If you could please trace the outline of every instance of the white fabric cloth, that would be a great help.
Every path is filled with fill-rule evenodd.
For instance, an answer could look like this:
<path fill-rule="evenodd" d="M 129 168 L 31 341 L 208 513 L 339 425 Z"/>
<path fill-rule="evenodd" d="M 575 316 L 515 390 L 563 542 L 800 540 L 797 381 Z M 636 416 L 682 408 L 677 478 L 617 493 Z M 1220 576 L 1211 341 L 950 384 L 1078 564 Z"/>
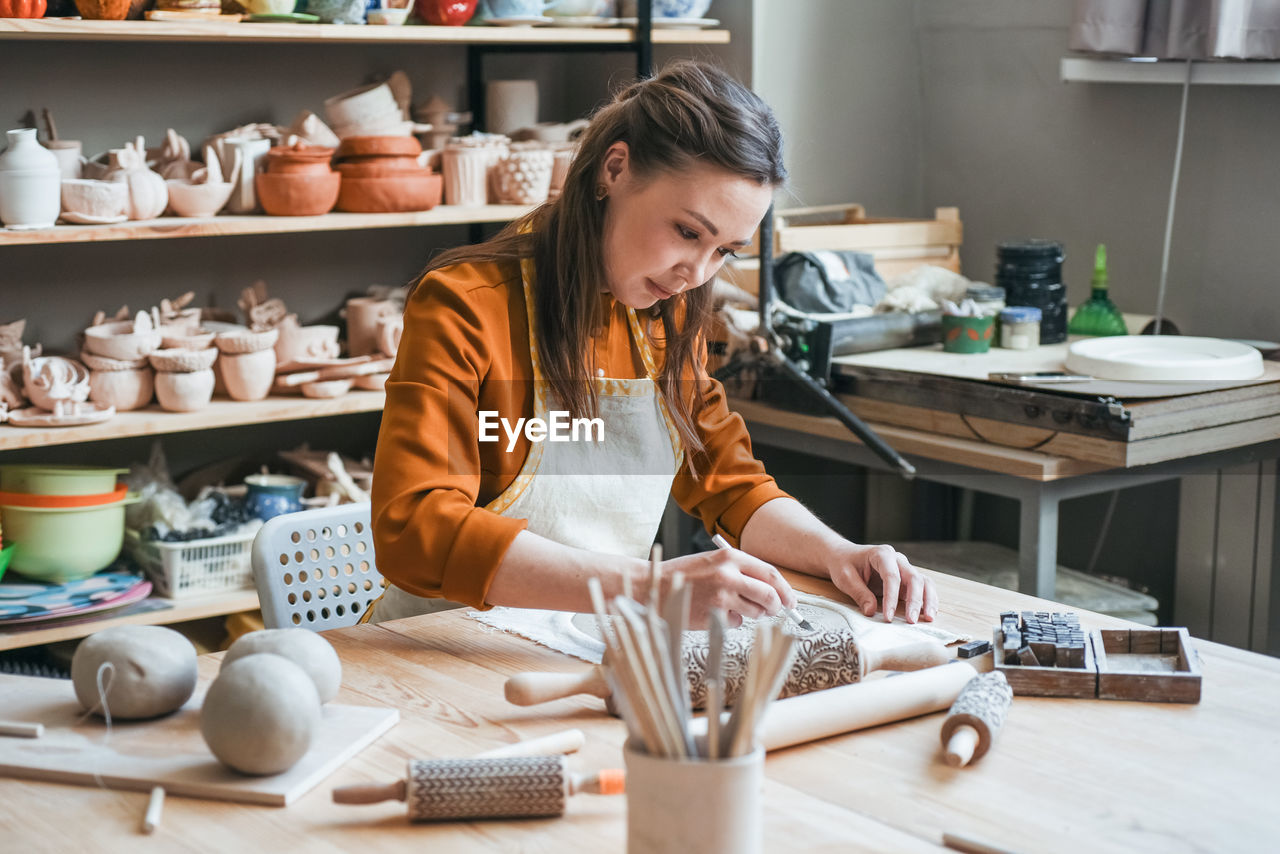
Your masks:
<path fill-rule="evenodd" d="M 485 507 L 506 517 L 527 519 L 529 531 L 556 542 L 594 552 L 644 558 L 649 554 L 665 510 L 674 477 L 682 463 L 681 444 L 656 383 L 656 362 L 634 310 L 627 308 L 629 326 L 648 375 L 637 379 L 593 377 L 602 427 L 597 441 L 534 441 L 519 474 L 507 488 Z M 419 597 L 391 585 L 374 605 L 370 622 L 379 622 L 459 607 L 455 602 Z M 535 387 L 535 416 L 547 420 L 552 406 L 539 363 L 530 264 L 522 263 L 526 303 L 529 308 L 530 345 Z"/>

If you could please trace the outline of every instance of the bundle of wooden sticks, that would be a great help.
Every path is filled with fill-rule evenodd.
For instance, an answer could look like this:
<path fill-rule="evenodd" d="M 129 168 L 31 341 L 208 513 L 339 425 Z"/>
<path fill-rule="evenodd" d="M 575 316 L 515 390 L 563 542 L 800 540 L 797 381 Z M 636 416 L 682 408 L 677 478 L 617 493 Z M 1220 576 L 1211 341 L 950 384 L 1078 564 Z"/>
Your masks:
<path fill-rule="evenodd" d="M 672 574 L 664 602 L 659 602 L 661 546 L 655 546 L 651 553 L 648 605 L 633 600 L 629 588 L 607 604 L 598 578 L 589 580 L 590 595 L 605 645 L 604 666 L 615 703 L 626 722 L 630 737 L 652 757 L 715 759 L 749 755 L 759 745 L 759 734 L 769 702 L 778 695 L 795 656 L 795 638 L 785 632 L 781 624 L 758 624 L 747 668 L 746 682 L 726 722 L 722 717 L 724 682 L 721 670 L 726 622 L 724 613 L 712 611 L 707 675 L 708 702 L 706 739 L 696 739 L 691 729 L 692 712 L 681 646 L 689 618 L 692 591 L 679 572 Z"/>

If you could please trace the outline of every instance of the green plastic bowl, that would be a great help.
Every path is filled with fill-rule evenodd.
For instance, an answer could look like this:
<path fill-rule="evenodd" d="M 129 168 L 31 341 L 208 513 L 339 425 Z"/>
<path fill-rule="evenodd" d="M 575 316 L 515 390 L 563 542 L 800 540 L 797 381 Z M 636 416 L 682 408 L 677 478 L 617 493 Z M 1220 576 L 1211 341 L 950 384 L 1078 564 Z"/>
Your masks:
<path fill-rule="evenodd" d="M 117 476 L 127 473 L 128 469 L 60 465 L 14 464 L 0 466 L 0 492 L 9 492 L 54 495 L 93 495 L 109 493 L 115 489 Z"/>
<path fill-rule="evenodd" d="M 109 566 L 118 556 L 123 545 L 125 508 L 134 498 L 94 507 L 80 508 L 40 508 L 0 506 L 5 542 L 14 545 L 9 568 L 32 580 L 59 583 L 83 579 Z"/>

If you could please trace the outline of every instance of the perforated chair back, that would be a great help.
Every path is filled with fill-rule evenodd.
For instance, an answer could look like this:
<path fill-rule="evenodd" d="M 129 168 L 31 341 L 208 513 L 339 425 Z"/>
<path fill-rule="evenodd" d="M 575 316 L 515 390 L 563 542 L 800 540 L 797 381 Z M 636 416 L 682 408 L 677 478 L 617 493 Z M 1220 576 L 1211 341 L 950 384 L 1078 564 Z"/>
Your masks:
<path fill-rule="evenodd" d="M 318 631 L 354 625 L 381 594 L 386 583 L 375 567 L 370 518 L 370 506 L 368 502 L 313 509 L 277 516 L 266 521 L 253 542 L 252 568 L 266 628 L 300 627 Z"/>

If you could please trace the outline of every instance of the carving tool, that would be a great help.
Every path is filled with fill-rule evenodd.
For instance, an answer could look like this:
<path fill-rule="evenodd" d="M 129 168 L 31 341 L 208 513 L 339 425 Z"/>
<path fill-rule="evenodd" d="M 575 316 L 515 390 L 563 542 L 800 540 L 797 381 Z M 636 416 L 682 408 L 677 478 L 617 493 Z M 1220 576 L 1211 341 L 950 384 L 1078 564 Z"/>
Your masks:
<path fill-rule="evenodd" d="M 795 609 L 784 607 L 783 611 L 786 617 L 796 624 L 799 628 L 805 631 L 812 631 L 812 625 L 801 616 Z M 719 548 L 732 550 L 733 548 L 724 538 L 723 536 L 717 533 L 712 538 L 713 543 Z"/>
<path fill-rule="evenodd" d="M 355 785 L 335 788 L 332 793 L 333 802 L 343 804 L 367 804 L 390 800 L 407 801 L 410 821 L 555 816 L 564 815 L 569 795 L 584 793 L 612 795 L 624 792 L 624 772 L 616 769 L 604 770 L 592 775 L 580 775 L 569 772 L 564 755 L 522 757 L 409 760 L 405 779 L 389 784 Z"/>
<path fill-rule="evenodd" d="M 151 790 L 147 808 L 144 815 L 142 826 L 143 833 L 152 834 L 160 824 L 165 797 L 165 789 L 160 786 L 155 786 Z"/>
<path fill-rule="evenodd" d="M 945 760 L 951 767 L 960 767 L 978 759 L 988 751 L 1002 725 L 1013 698 L 1013 692 L 1003 672 L 993 671 L 975 677 L 962 690 L 942 725 L 941 739 L 945 752 Z"/>
<path fill-rule="evenodd" d="M 43 724 L 39 723 L 35 723 L 12 721 L 0 721 L 0 736 L 6 736 L 28 738 L 40 738 L 43 734 Z"/>

